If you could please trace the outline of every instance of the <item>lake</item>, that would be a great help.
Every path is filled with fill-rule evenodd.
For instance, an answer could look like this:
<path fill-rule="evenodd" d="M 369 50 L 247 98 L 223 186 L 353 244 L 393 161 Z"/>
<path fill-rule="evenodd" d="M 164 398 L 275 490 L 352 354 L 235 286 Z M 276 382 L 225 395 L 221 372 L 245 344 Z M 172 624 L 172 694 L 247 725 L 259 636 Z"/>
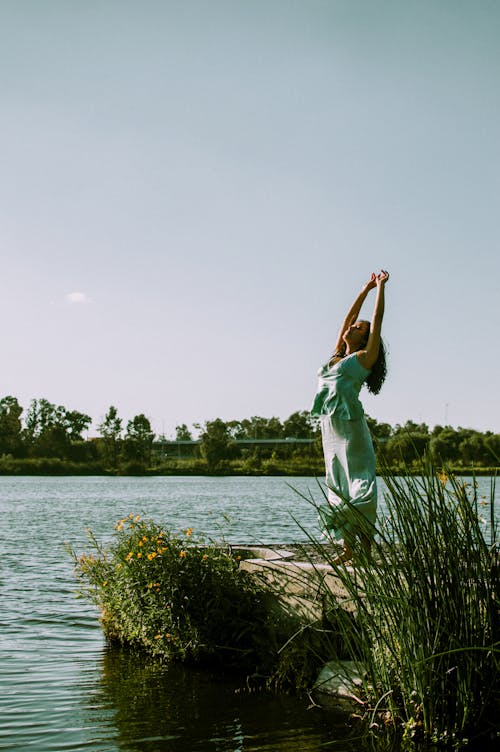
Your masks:
<path fill-rule="evenodd" d="M 175 531 L 191 527 L 219 540 L 223 537 L 231 543 L 289 543 L 307 539 L 298 524 L 318 535 L 315 510 L 299 493 L 321 499 L 318 483 L 312 478 L 229 477 L 225 478 L 197 477 L 112 478 L 102 477 L 0 477 L 0 749 L 9 751 L 62 752 L 66 750 L 85 750 L 141 752 L 242 751 L 316 752 L 343 733 L 331 716 L 317 708 L 309 709 L 307 699 L 241 693 L 241 682 L 179 667 L 166 669 L 140 656 L 107 647 L 97 621 L 95 607 L 76 597 L 72 563 L 63 546 L 67 540 L 79 553 L 87 548 L 86 528 L 90 527 L 100 541 L 110 539 L 116 521 L 130 513 L 148 517 Z M 478 478 L 480 493 L 489 494 L 489 478 Z"/>

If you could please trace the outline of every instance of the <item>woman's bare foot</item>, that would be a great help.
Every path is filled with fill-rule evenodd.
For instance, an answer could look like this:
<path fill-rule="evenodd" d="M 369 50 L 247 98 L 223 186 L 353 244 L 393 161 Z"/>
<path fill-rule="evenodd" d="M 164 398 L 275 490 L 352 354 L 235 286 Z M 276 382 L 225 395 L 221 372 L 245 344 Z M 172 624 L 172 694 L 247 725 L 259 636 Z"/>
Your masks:
<path fill-rule="evenodd" d="M 336 564 L 345 563 L 352 560 L 353 554 L 352 550 L 348 545 L 344 545 L 343 551 L 337 556 L 332 560 L 332 564 Z"/>

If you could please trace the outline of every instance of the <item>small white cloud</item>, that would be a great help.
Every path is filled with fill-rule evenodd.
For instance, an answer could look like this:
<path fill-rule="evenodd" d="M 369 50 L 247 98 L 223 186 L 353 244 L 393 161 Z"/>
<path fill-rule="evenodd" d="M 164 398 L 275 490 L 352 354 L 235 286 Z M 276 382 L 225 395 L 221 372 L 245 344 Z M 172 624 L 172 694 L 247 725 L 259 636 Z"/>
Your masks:
<path fill-rule="evenodd" d="M 72 292 L 65 295 L 65 299 L 67 303 L 74 304 L 84 304 L 92 302 L 91 298 L 85 293 L 81 292 Z"/>

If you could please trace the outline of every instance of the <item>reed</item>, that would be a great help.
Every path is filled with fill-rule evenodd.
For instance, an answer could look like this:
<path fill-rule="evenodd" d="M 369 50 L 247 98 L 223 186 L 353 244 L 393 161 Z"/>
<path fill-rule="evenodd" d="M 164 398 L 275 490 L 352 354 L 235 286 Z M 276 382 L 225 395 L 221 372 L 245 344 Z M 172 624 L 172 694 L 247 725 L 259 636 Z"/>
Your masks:
<path fill-rule="evenodd" d="M 372 730 L 387 725 L 404 730 L 405 738 L 454 743 L 494 731 L 492 723 L 499 708 L 500 686 L 500 593 L 499 550 L 494 505 L 494 482 L 489 499 L 479 498 L 474 480 L 468 483 L 454 476 L 436 472 L 429 458 L 424 458 L 419 476 L 385 474 L 387 515 L 377 528 L 371 553 L 360 546 L 355 555 L 354 566 L 334 562 L 333 557 L 327 557 L 348 594 L 343 602 L 334 599 L 328 589 L 324 587 L 325 614 L 340 632 L 349 657 L 358 663 L 365 676 L 362 701 Z M 483 515 L 489 511 L 490 534 L 486 536 Z M 346 606 L 355 613 L 355 619 L 341 617 Z M 324 546 L 317 541 L 318 551 L 325 552 Z M 320 587 L 324 578 L 318 576 Z"/>

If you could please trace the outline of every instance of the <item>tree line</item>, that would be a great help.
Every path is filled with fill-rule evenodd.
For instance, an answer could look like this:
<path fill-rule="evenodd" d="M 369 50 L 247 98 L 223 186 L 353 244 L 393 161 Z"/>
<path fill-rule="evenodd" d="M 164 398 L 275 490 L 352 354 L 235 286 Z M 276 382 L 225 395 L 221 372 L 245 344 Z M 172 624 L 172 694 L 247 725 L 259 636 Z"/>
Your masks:
<path fill-rule="evenodd" d="M 126 423 L 119 416 L 116 407 L 111 406 L 98 427 L 99 436 L 95 439 L 85 439 L 83 434 L 88 430 L 92 422 L 91 416 L 50 402 L 44 398 L 32 400 L 26 412 L 15 397 L 7 396 L 0 400 L 0 453 L 4 467 L 9 465 L 9 460 L 23 460 L 22 466 L 28 470 L 59 468 L 85 465 L 97 472 L 116 469 L 144 470 L 151 465 L 153 443 L 155 436 L 148 418 L 143 414 L 137 415 Z M 57 460 L 59 463 L 48 463 L 43 460 Z"/>
<path fill-rule="evenodd" d="M 97 436 L 91 439 L 83 438 L 93 422 L 89 415 L 54 404 L 45 399 L 32 399 L 26 411 L 15 397 L 7 396 L 0 399 L 0 472 L 93 472 L 127 473 L 193 471 L 257 473 L 261 472 L 322 474 L 322 451 L 319 422 L 306 411 L 297 411 L 284 420 L 256 416 L 239 420 L 224 421 L 219 418 L 189 427 L 184 423 L 176 427 L 174 442 L 192 443 L 188 456 L 172 451 L 172 442 L 154 433 L 149 418 L 142 413 L 125 422 L 119 415 L 116 407 L 111 405 L 97 427 Z M 392 426 L 367 417 L 378 460 L 395 469 L 413 466 L 425 452 L 429 452 L 436 463 L 457 467 L 495 468 L 500 464 L 500 434 L 438 425 L 431 430 L 426 424 L 408 421 L 403 425 Z M 301 443 L 291 439 L 308 439 Z"/>

